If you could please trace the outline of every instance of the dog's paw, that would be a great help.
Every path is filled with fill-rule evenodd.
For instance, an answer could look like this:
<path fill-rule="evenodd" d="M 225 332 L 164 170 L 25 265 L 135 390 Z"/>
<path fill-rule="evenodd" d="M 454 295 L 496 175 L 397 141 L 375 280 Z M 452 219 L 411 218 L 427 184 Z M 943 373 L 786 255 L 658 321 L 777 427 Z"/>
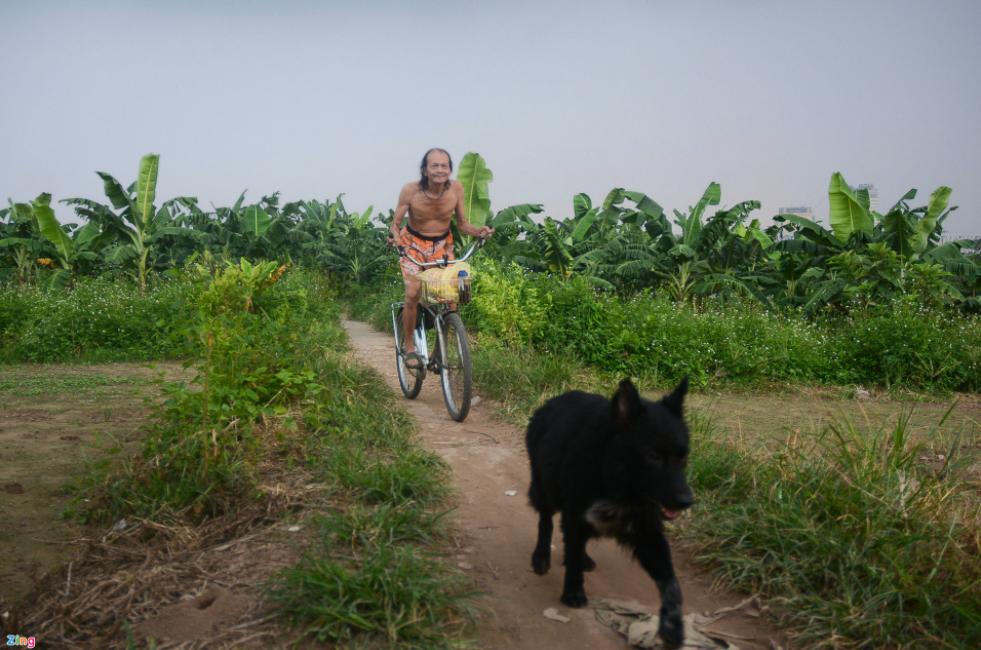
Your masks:
<path fill-rule="evenodd" d="M 534 572 L 538 575 L 546 575 L 550 569 L 550 556 L 547 554 L 540 555 L 536 553 L 533 553 L 532 558 L 532 567 Z"/>
<path fill-rule="evenodd" d="M 579 589 L 566 591 L 564 591 L 560 599 L 562 603 L 572 608 L 580 608 L 585 606 L 589 602 L 582 588 Z"/>
<path fill-rule="evenodd" d="M 589 556 L 585 554 L 583 564 L 583 568 L 584 572 L 590 572 L 596 569 L 596 564 L 594 560 Z"/>
<path fill-rule="evenodd" d="M 677 648 L 682 646 L 684 641 L 684 628 L 682 619 L 678 616 L 662 616 L 658 632 L 665 645 L 670 648 Z"/>

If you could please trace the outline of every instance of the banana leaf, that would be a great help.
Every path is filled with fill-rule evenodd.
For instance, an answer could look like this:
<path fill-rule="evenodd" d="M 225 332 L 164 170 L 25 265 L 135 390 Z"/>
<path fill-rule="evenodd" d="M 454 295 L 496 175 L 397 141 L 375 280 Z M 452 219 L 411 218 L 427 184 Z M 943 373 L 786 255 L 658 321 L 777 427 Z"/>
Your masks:
<path fill-rule="evenodd" d="M 50 207 L 50 194 L 42 194 L 38 199 L 32 203 L 34 212 L 42 235 L 54 244 L 63 264 L 67 264 L 74 250 L 75 243 L 62 228 Z M 46 201 L 41 198 L 46 197 Z"/>
<path fill-rule="evenodd" d="M 112 204 L 114 209 L 122 209 L 128 207 L 132 210 L 134 210 L 130 195 L 124 190 L 119 182 L 112 175 L 102 172 L 96 172 L 99 177 L 104 181 L 104 192 Z"/>
<path fill-rule="evenodd" d="M 457 180 L 462 183 L 464 192 L 464 206 L 466 219 L 473 225 L 477 227 L 485 225 L 492 217 L 488 187 L 488 183 L 493 181 L 493 174 L 486 166 L 484 160 L 478 153 L 468 152 L 463 158 L 459 166 L 457 174 Z"/>
<path fill-rule="evenodd" d="M 0 248 L 8 248 L 21 247 L 30 252 L 35 252 L 43 250 L 43 244 L 39 240 L 15 237 L 9 237 L 11 238 L 0 239 Z"/>
<path fill-rule="evenodd" d="M 157 215 L 153 205 L 159 165 L 159 155 L 148 154 L 141 159 L 138 179 L 136 212 L 142 219 L 142 230 L 147 231 L 151 220 Z"/>
<path fill-rule="evenodd" d="M 575 242 L 581 241 L 595 221 L 598 211 L 595 207 L 587 211 L 582 217 L 578 219 L 571 235 L 571 239 Z"/>
<path fill-rule="evenodd" d="M 101 234 L 101 230 L 98 224 L 90 222 L 76 232 L 75 241 L 74 239 L 76 249 L 86 249 L 90 247 L 97 237 Z"/>
<path fill-rule="evenodd" d="M 67 288 L 71 279 L 71 273 L 66 269 L 56 269 L 51 274 L 51 275 L 47 281 L 46 285 L 49 290 L 63 290 Z"/>
<path fill-rule="evenodd" d="M 799 232 L 808 240 L 831 249 L 840 250 L 843 246 L 843 242 L 836 237 L 835 234 L 816 223 L 808 219 L 792 214 L 775 215 L 773 219 L 779 222 L 789 222 L 799 227 Z M 794 240 L 784 240 L 784 242 L 777 242 L 782 244 L 788 241 L 796 241 Z"/>
<path fill-rule="evenodd" d="M 258 205 L 248 206 L 245 212 L 243 219 L 243 225 L 248 233 L 254 237 L 258 238 L 264 235 L 268 229 L 271 223 L 271 219 L 267 213 Z"/>
<path fill-rule="evenodd" d="M 591 199 L 586 193 L 579 193 L 573 198 L 574 216 L 576 220 L 580 219 L 588 212 L 592 209 Z"/>
<path fill-rule="evenodd" d="M 635 203 L 638 210 L 650 219 L 660 220 L 664 213 L 663 207 L 643 193 L 634 191 L 624 191 L 623 195 Z"/>
<path fill-rule="evenodd" d="M 854 231 L 858 230 L 871 235 L 874 226 L 872 218 L 868 211 L 868 198 L 866 190 L 865 197 L 865 206 L 852 191 L 839 172 L 834 172 L 829 187 L 830 222 L 836 238 L 842 242 L 847 242 Z"/>
<path fill-rule="evenodd" d="M 490 224 L 494 228 L 514 223 L 519 223 L 529 228 L 533 228 L 537 226 L 530 218 L 530 214 L 538 214 L 543 212 L 543 206 L 540 204 L 517 204 L 508 207 L 498 213 L 493 219 Z"/>
<path fill-rule="evenodd" d="M 702 227 L 702 217 L 708 205 L 719 205 L 721 198 L 721 186 L 715 182 L 711 182 L 704 192 L 701 198 L 682 225 L 682 242 L 689 245 L 694 244 L 700 234 Z"/>
<path fill-rule="evenodd" d="M 947 206 L 952 189 L 945 186 L 941 186 L 931 194 L 926 214 L 919 222 L 916 227 L 916 233 L 913 237 L 912 244 L 914 251 L 918 254 L 924 253 L 929 245 L 930 237 L 934 232 L 941 214 Z"/>
<path fill-rule="evenodd" d="M 887 240 L 891 248 L 905 259 L 911 259 L 916 252 L 913 243 L 916 230 L 901 207 L 897 206 L 890 210 L 882 219 L 883 229 L 887 236 Z"/>

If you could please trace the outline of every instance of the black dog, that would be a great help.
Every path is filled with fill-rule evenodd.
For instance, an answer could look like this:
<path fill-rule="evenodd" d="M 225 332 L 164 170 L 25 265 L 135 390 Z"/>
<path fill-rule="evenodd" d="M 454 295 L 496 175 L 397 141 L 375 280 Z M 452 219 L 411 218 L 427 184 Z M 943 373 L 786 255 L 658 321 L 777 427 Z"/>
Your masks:
<path fill-rule="evenodd" d="M 631 382 L 625 378 L 611 401 L 602 396 L 573 391 L 552 399 L 533 415 L 525 437 L 531 464 L 530 502 L 540 515 L 537 545 L 532 556 L 532 569 L 541 576 L 549 572 L 554 512 L 562 511 L 561 526 L 564 538 L 566 571 L 561 601 L 572 608 L 586 605 L 583 572 L 595 569 L 595 562 L 584 552 L 587 540 L 610 535 L 629 549 L 658 586 L 661 602 L 659 634 L 668 645 L 680 645 L 684 639 L 680 587 L 676 579 L 662 520 L 676 517 L 679 511 L 692 505 L 694 498 L 684 476 L 689 444 L 687 428 L 683 418 L 683 402 L 689 385 L 685 378 L 672 393 L 657 403 L 642 399 Z"/>

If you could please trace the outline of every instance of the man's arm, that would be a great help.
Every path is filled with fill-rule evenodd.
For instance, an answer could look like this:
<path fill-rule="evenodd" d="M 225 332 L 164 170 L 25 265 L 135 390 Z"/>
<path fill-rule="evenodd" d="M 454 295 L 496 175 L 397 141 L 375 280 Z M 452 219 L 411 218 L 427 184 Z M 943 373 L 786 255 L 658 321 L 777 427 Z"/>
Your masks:
<path fill-rule="evenodd" d="M 464 192 L 462 184 L 457 181 L 455 182 L 458 192 L 458 202 L 455 210 L 457 219 L 457 226 L 460 233 L 464 235 L 486 238 L 490 236 L 496 231 L 488 226 L 475 227 L 468 222 L 466 215 L 464 196 Z"/>
<path fill-rule="evenodd" d="M 399 197 L 397 207 L 393 215 L 393 219 L 386 239 L 389 245 L 396 247 L 400 238 L 399 233 L 400 233 L 402 221 L 409 209 L 410 192 L 407 187 L 403 187 Z"/>

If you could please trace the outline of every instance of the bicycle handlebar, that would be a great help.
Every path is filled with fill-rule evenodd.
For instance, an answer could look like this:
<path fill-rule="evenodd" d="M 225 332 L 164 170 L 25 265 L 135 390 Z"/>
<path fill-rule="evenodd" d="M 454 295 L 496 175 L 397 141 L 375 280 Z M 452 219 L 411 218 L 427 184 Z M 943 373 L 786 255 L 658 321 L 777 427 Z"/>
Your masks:
<path fill-rule="evenodd" d="M 465 262 L 475 251 L 483 246 L 486 242 L 488 238 L 478 238 L 470 247 L 466 254 L 462 258 L 451 260 L 445 258 L 431 262 L 420 262 L 415 259 L 406 251 L 405 247 L 399 246 L 397 249 L 400 257 L 405 257 L 418 266 L 422 268 L 433 267 L 437 266 L 445 268 L 449 263 Z"/>

